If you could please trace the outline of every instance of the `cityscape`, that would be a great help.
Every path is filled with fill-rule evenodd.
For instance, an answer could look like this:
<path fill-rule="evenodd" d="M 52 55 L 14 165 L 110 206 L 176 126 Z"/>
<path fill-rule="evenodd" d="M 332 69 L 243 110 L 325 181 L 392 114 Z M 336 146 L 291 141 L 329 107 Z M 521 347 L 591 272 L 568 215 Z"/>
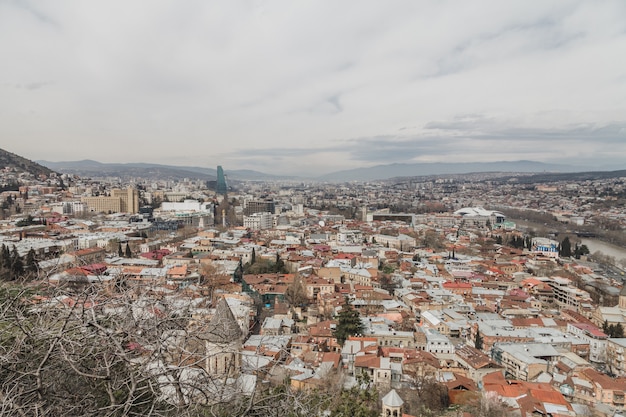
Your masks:
<path fill-rule="evenodd" d="M 103 409 L 146 415 L 203 415 L 415 415 L 483 416 L 492 415 L 619 415 L 625 403 L 626 252 L 626 175 L 625 171 L 568 174 L 484 173 L 407 177 L 360 183 L 324 183 L 289 181 L 230 181 L 227 170 L 218 165 L 215 179 L 152 180 L 139 177 L 125 184 L 115 177 L 89 178 L 59 173 L 5 151 L 3 159 L 0 234 L 2 246 L 3 404 L 8 415 L 70 409 L 72 415 L 86 415 L 88 410 Z M 41 384 L 47 395 L 39 399 L 31 384 Z M 281 407 L 272 410 L 267 401 L 276 401 Z M 38 344 L 46 345 L 47 353 L 37 351 Z"/>
<path fill-rule="evenodd" d="M 0 417 L 626 417 L 626 1 L 567 0 L 531 2 L 525 0 L 423 1 L 132 0 L 76 1 L 0 0 Z"/>

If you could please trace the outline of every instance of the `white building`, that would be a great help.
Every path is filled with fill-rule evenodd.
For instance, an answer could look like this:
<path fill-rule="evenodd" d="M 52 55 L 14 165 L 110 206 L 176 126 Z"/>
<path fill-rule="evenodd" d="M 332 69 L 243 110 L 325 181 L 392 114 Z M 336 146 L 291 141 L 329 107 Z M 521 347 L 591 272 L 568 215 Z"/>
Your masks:
<path fill-rule="evenodd" d="M 422 327 L 421 329 L 426 337 L 426 344 L 425 351 L 435 354 L 453 354 L 455 350 L 454 346 L 446 336 L 433 329 Z"/>
<path fill-rule="evenodd" d="M 245 228 L 252 230 L 260 230 L 271 229 L 273 226 L 273 215 L 267 211 L 262 213 L 255 213 L 249 216 L 244 216 L 243 220 L 243 224 Z"/>
<path fill-rule="evenodd" d="M 567 328 L 567 332 L 572 334 L 585 341 L 589 344 L 589 360 L 598 363 L 604 363 L 606 359 L 606 352 L 608 336 L 595 326 L 582 323 L 568 323 Z"/>
<path fill-rule="evenodd" d="M 196 200 L 191 199 L 187 199 L 182 202 L 163 202 L 161 205 L 161 211 L 170 211 L 193 212 L 213 212 L 213 207 L 212 203 L 208 202 L 202 203 Z"/>

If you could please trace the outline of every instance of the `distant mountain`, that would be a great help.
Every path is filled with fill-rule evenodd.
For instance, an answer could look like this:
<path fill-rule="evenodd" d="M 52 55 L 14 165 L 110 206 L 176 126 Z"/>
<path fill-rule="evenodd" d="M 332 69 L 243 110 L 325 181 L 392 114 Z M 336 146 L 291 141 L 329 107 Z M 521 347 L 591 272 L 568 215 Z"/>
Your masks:
<path fill-rule="evenodd" d="M 541 173 L 520 177 L 516 177 L 516 182 L 522 184 L 545 183 L 563 181 L 588 181 L 604 179 L 609 179 L 626 177 L 626 170 L 622 169 L 623 170 L 601 171 L 589 171 L 581 172 L 559 173 Z M 503 177 L 499 179 L 504 182 L 509 178 Z"/>
<path fill-rule="evenodd" d="M 363 181 L 386 180 L 393 178 L 476 173 L 560 173 L 581 172 L 581 167 L 558 164 L 551 164 L 532 161 L 500 161 L 485 163 L 425 163 L 380 165 L 372 167 L 338 171 L 311 179 L 323 182 Z M 212 168 L 189 166 L 178 166 L 144 163 L 103 163 L 91 160 L 57 162 L 45 161 L 37 161 L 40 165 L 62 173 L 74 174 L 84 177 L 98 178 L 107 177 L 118 177 L 124 180 L 139 178 L 159 180 L 180 180 L 184 178 L 198 179 L 212 181 L 216 181 L 216 169 Z M 250 180 L 254 181 L 291 180 L 301 180 L 302 177 L 275 176 L 252 170 L 226 170 L 225 173 L 230 181 L 237 181 Z"/>
<path fill-rule="evenodd" d="M 484 163 L 479 162 L 473 163 L 424 163 L 379 165 L 372 167 L 339 171 L 327 174 L 317 178 L 318 180 L 335 182 L 340 181 L 362 181 L 383 180 L 398 177 L 407 177 L 484 172 L 519 172 L 530 173 L 553 172 L 571 172 L 580 171 L 580 168 L 566 165 L 552 164 L 530 161 L 500 161 Z"/>
<path fill-rule="evenodd" d="M 98 178 L 103 177 L 119 177 L 123 179 L 138 178 L 161 180 L 179 180 L 185 178 L 191 178 L 210 181 L 216 180 L 216 169 L 190 166 L 175 166 L 145 163 L 103 163 L 92 160 L 82 160 L 80 161 L 64 161 L 60 162 L 38 161 L 42 165 L 63 173 L 74 174 L 84 177 Z M 255 171 L 249 170 L 224 170 L 227 177 L 232 180 L 269 180 L 282 178 Z"/>
<path fill-rule="evenodd" d="M 43 175 L 50 176 L 54 171 L 47 167 L 2 149 L 0 149 L 0 168 L 12 167 L 21 172 L 26 172 L 36 176 Z"/>

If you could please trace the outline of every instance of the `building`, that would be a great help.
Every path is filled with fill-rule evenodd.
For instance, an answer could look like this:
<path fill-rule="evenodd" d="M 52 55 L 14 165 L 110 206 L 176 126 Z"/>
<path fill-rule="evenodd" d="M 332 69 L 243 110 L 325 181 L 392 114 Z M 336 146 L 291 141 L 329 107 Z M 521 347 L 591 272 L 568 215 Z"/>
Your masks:
<path fill-rule="evenodd" d="M 620 377 L 626 376 L 626 362 L 624 353 L 626 350 L 626 338 L 613 338 L 607 339 L 606 350 L 606 363 L 609 372 Z"/>
<path fill-rule="evenodd" d="M 212 212 L 214 209 L 212 203 L 208 202 L 201 202 L 197 200 L 193 199 L 186 199 L 181 202 L 163 202 L 161 205 L 161 211 L 178 211 L 201 212 Z"/>
<path fill-rule="evenodd" d="M 553 289 L 554 299 L 561 307 L 571 308 L 575 310 L 582 304 L 591 302 L 591 298 L 588 292 L 575 287 L 569 279 L 561 277 L 554 277 L 547 281 L 548 285 Z"/>
<path fill-rule="evenodd" d="M 559 258 L 559 242 L 551 239 L 540 237 L 536 237 L 532 239 L 532 252 L 550 258 Z"/>
<path fill-rule="evenodd" d="M 228 188 L 224 172 L 222 166 L 217 166 L 217 171 L 216 192 L 218 194 L 223 195 L 227 194 L 227 190 Z"/>
<path fill-rule="evenodd" d="M 244 215 L 248 216 L 252 215 L 256 213 L 265 213 L 267 212 L 273 214 L 275 213 L 275 205 L 274 201 L 270 199 L 264 200 L 254 200 L 245 202 L 244 209 Z"/>
<path fill-rule="evenodd" d="M 493 227 L 502 223 L 505 221 L 505 215 L 498 211 L 487 210 L 481 207 L 464 207 L 454 212 L 454 215 L 462 216 L 462 224 L 466 227 L 485 227 L 489 225 Z"/>
<path fill-rule="evenodd" d="M 252 213 L 254 214 L 244 216 L 243 221 L 243 226 L 248 229 L 253 230 L 262 230 L 271 229 L 273 226 L 273 215 L 268 212 L 261 212 L 259 213 Z"/>
<path fill-rule="evenodd" d="M 403 415 L 402 409 L 404 402 L 393 388 L 391 391 L 382 398 L 382 410 L 381 417 L 402 417 Z"/>
<path fill-rule="evenodd" d="M 139 194 L 136 188 L 130 187 L 126 190 L 118 189 L 112 189 L 110 196 L 81 197 L 81 202 L 85 204 L 91 212 L 104 213 L 139 213 Z"/>
<path fill-rule="evenodd" d="M 524 381 L 530 381 L 543 372 L 551 372 L 553 363 L 557 360 L 560 355 L 558 351 L 551 345 L 542 343 L 529 343 L 525 344 L 509 343 L 503 343 L 494 345 L 491 352 L 493 360 L 504 367 L 507 375 L 514 379 L 518 379 Z"/>
<path fill-rule="evenodd" d="M 204 330 L 198 333 L 198 338 L 205 342 L 204 369 L 210 375 L 236 377 L 239 373 L 241 369 L 241 355 L 240 351 L 242 346 L 241 341 L 243 335 L 239 324 L 235 318 L 225 298 L 221 298 L 217 305 L 215 314 Z"/>
<path fill-rule="evenodd" d="M 595 326 L 588 323 L 568 323 L 567 328 L 568 333 L 574 334 L 579 338 L 586 341 L 589 345 L 589 352 L 588 359 L 593 362 L 600 363 L 604 363 L 606 358 L 606 351 L 608 335 L 607 335 Z"/>

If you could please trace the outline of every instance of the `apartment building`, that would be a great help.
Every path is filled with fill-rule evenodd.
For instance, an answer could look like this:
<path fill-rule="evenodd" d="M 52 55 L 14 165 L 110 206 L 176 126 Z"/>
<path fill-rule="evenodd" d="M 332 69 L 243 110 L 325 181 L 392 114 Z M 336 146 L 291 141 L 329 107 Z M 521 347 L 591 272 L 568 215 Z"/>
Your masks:
<path fill-rule="evenodd" d="M 613 338 L 606 340 L 606 364 L 609 372 L 617 376 L 626 376 L 626 362 L 624 354 L 626 350 L 626 338 Z"/>
<path fill-rule="evenodd" d="M 566 331 L 585 341 L 589 344 L 589 354 L 588 358 L 591 362 L 604 363 L 606 358 L 606 352 L 608 336 L 594 325 L 586 323 L 568 323 Z"/>
<path fill-rule="evenodd" d="M 273 215 L 269 212 L 257 212 L 243 217 L 243 224 L 245 228 L 252 230 L 262 230 L 271 229 L 273 226 Z"/>
<path fill-rule="evenodd" d="M 588 292 L 573 286 L 570 279 L 559 277 L 553 277 L 547 281 L 548 285 L 553 289 L 554 299 L 561 307 L 568 307 L 577 310 L 580 305 L 584 303 L 589 303 L 592 301 Z"/>
<path fill-rule="evenodd" d="M 558 351 L 550 345 L 541 343 L 527 343 L 523 344 L 511 343 L 500 343 L 493 346 L 492 351 L 492 358 L 498 364 L 502 365 L 505 369 L 506 373 L 514 379 L 518 379 L 524 381 L 530 381 L 543 372 L 550 372 L 553 364 L 560 355 Z"/>
<path fill-rule="evenodd" d="M 110 196 L 81 197 L 81 202 L 85 204 L 88 207 L 89 211 L 100 213 L 139 213 L 139 194 L 136 188 L 130 187 L 126 190 L 118 189 L 112 189 Z"/>

